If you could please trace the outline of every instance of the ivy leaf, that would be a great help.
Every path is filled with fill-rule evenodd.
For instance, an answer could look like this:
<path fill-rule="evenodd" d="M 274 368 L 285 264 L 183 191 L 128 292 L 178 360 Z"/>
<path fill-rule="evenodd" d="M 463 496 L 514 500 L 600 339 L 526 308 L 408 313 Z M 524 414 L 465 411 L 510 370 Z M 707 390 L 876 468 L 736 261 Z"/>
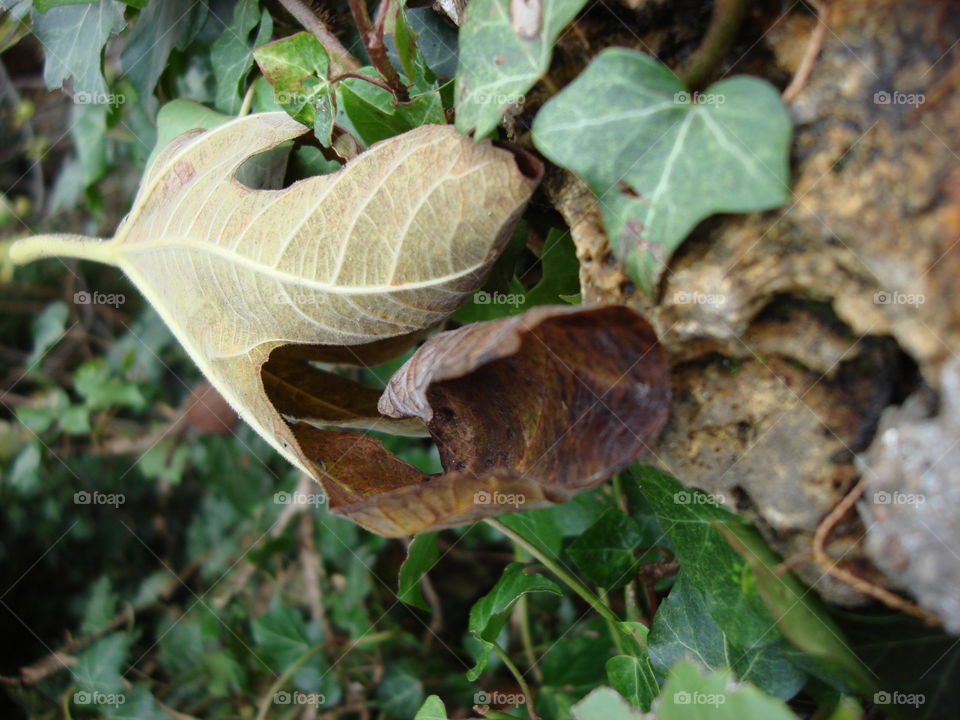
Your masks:
<path fill-rule="evenodd" d="M 274 41 L 255 50 L 254 57 L 265 77 L 274 89 L 277 102 L 291 117 L 313 129 L 318 140 L 325 146 L 330 146 L 335 114 L 335 92 L 328 79 L 329 57 L 325 49 L 311 33 L 301 32 L 292 36 Z"/>
<path fill-rule="evenodd" d="M 467 628 L 481 641 L 475 655 L 475 666 L 467 672 L 467 678 L 474 682 L 486 668 L 489 653 L 492 649 L 497 636 L 507 622 L 507 613 L 522 595 L 533 592 L 548 592 L 558 596 L 563 594 L 561 590 L 552 580 L 538 574 L 526 574 L 522 563 L 512 563 L 505 568 L 501 577 L 489 593 L 478 600 L 471 609 Z"/>
<path fill-rule="evenodd" d="M 107 695 L 116 694 L 122 691 L 123 687 L 121 675 L 131 638 L 126 633 L 119 632 L 108 635 L 98 640 L 78 656 L 77 661 L 72 670 L 73 677 L 81 691 L 92 694 L 97 693 Z"/>
<path fill-rule="evenodd" d="M 268 661 L 281 671 L 291 665 L 311 650 L 314 644 L 309 637 L 303 617 L 296 609 L 284 603 L 279 597 L 275 597 L 267 611 L 260 617 L 251 621 L 252 634 L 257 647 Z"/>
<path fill-rule="evenodd" d="M 592 691 L 572 708 L 571 713 L 574 720 L 645 720 L 650 717 L 634 710 L 631 706 L 616 690 L 606 687 L 601 687 Z"/>
<path fill-rule="evenodd" d="M 444 704 L 440 698 L 436 695 L 429 695 L 416 714 L 413 720 L 447 720 L 448 715 Z"/>
<path fill-rule="evenodd" d="M 642 658 L 626 655 L 618 655 L 608 660 L 605 667 L 610 684 L 615 689 L 634 707 L 645 710 L 649 710 L 653 700 L 659 693 L 659 686 L 648 658 Z"/>
<path fill-rule="evenodd" d="M 376 693 L 381 711 L 392 720 L 407 720 L 416 712 L 423 702 L 424 695 L 422 682 L 419 677 L 404 661 L 388 665 L 383 681 L 378 685 Z"/>
<path fill-rule="evenodd" d="M 531 307 L 543 304 L 556 304 L 565 296 L 573 295 L 580 292 L 579 272 L 580 267 L 572 239 L 569 233 L 553 228 L 547 234 L 541 254 L 541 280 L 526 293 L 524 307 Z"/>
<path fill-rule="evenodd" d="M 533 142 L 549 159 L 583 177 L 599 200 L 611 246 L 638 284 L 651 293 L 671 254 L 698 222 L 717 212 L 745 212 L 775 208 L 788 200 L 788 154 L 792 124 L 777 91 L 766 81 L 744 76 L 723 80 L 692 96 L 670 70 L 652 58 L 632 50 L 613 48 L 601 52 L 581 75 L 544 105 L 533 124 Z"/>
<path fill-rule="evenodd" d="M 100 0 L 94 3 L 50 8 L 47 12 L 34 11 L 32 18 L 33 31 L 45 49 L 44 81 L 48 89 L 60 88 L 66 78 L 73 77 L 73 90 L 76 95 L 87 94 L 93 99 L 106 94 L 107 88 L 102 72 L 101 61 L 102 50 L 109 38 L 124 28 L 124 4 L 115 0 Z"/>
<path fill-rule="evenodd" d="M 63 337 L 69 314 L 66 304 L 61 301 L 50 303 L 32 322 L 33 347 L 26 361 L 26 367 L 31 368 L 42 359 L 49 349 L 55 345 Z"/>
<path fill-rule="evenodd" d="M 644 540 L 644 534 L 641 527 L 631 518 L 626 516 L 618 508 L 610 508 L 588 529 L 569 546 L 567 552 L 580 571 L 594 583 L 604 588 L 615 589 L 623 586 L 632 579 L 638 561 L 633 552 Z"/>
<path fill-rule="evenodd" d="M 437 538 L 436 533 L 424 533 L 414 537 L 407 550 L 407 556 L 400 568 L 399 574 L 397 598 L 403 602 L 427 611 L 431 609 L 424 601 L 420 587 L 420 579 L 436 564 L 438 557 Z"/>
<path fill-rule="evenodd" d="M 220 111 L 234 116 L 239 112 L 242 102 L 242 93 L 241 86 L 254 64 L 252 50 L 268 41 L 272 34 L 273 23 L 270 13 L 265 9 L 260 13 L 258 0 L 239 0 L 235 7 L 232 20 L 211 48 L 211 58 L 216 78 L 215 108 Z M 252 43 L 248 40 L 251 33 L 259 25 L 259 29 Z"/>
<path fill-rule="evenodd" d="M 745 524 L 740 518 L 710 502 L 686 502 L 682 501 L 698 492 L 684 487 L 674 478 L 651 467 L 640 467 L 631 470 L 643 495 L 652 507 L 664 533 L 669 540 L 689 582 L 703 594 L 709 613 L 734 644 L 740 647 L 756 647 L 774 643 L 780 639 L 774 620 L 757 591 L 756 580 L 747 561 L 734 550 L 716 527 L 716 523 Z"/>
<path fill-rule="evenodd" d="M 563 29 L 586 4 L 586 0 L 556 0 L 528 3 L 505 0 L 470 0 L 459 34 L 459 56 L 456 75 L 456 128 L 464 133 L 472 133 L 482 138 L 494 130 L 506 108 L 521 101 L 524 95 L 548 69 L 554 44 Z"/>
<path fill-rule="evenodd" d="M 189 0 L 165 0 L 147 4 L 134 23 L 122 51 L 120 61 L 125 75 L 137 91 L 139 104 L 148 108 L 147 113 L 151 119 L 155 114 L 157 101 L 153 93 L 157 83 L 164 71 L 173 48 L 184 50 L 192 36 L 195 28 L 200 26 L 207 17 L 207 5 Z"/>
<path fill-rule="evenodd" d="M 656 713 L 657 720 L 743 720 L 747 718 L 769 720 L 797 720 L 795 716 L 781 700 L 766 695 L 752 685 L 735 683 L 729 671 L 711 673 L 704 675 L 695 663 L 685 659 L 674 666 L 664 687 Z"/>
<path fill-rule="evenodd" d="M 432 88 L 411 95 L 409 102 L 398 104 L 390 92 L 365 80 L 354 78 L 347 78 L 337 83 L 337 101 L 344 123 L 366 146 L 426 124 L 443 124 L 445 120 L 439 90 Z M 371 67 L 363 67 L 358 72 L 375 77 L 377 71 Z"/>
<path fill-rule="evenodd" d="M 155 699 L 150 690 L 148 685 L 137 683 L 129 690 L 124 690 L 124 701 L 122 705 L 103 707 L 105 720 L 169 720 L 169 715 L 160 710 Z"/>
<path fill-rule="evenodd" d="M 708 670 L 731 669 L 739 681 L 749 681 L 772 695 L 785 699 L 793 697 L 802 687 L 806 678 L 805 674 L 792 664 L 780 645 L 770 645 L 744 650 L 733 645 L 710 615 L 703 595 L 687 581 L 682 569 L 668 596 L 659 606 L 650 632 L 648 646 L 653 668 L 665 677 L 671 668 L 684 657 L 695 659 Z"/>

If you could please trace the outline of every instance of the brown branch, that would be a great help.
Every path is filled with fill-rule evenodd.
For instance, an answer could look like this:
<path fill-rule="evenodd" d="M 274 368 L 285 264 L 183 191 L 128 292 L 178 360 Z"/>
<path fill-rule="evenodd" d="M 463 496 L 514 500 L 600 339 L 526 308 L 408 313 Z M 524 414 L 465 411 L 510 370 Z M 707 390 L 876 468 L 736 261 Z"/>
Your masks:
<path fill-rule="evenodd" d="M 821 570 L 862 593 L 878 600 L 892 608 L 921 619 L 931 625 L 940 625 L 941 621 L 938 617 L 902 597 L 860 577 L 838 566 L 838 561 L 830 557 L 825 550 L 825 545 L 829 535 L 843 517 L 854 505 L 866 490 L 866 479 L 862 477 L 852 490 L 826 515 L 817 528 L 814 535 L 812 550 L 814 562 Z"/>
<path fill-rule="evenodd" d="M 349 70 L 359 69 L 360 64 L 341 43 L 338 39 L 314 13 L 300 0 L 279 0 L 281 5 L 307 30 L 321 43 L 331 57 L 340 65 Z"/>
<path fill-rule="evenodd" d="M 383 41 L 385 19 L 388 13 L 386 6 L 391 0 L 383 0 L 378 12 L 376 25 L 372 25 L 365 0 L 349 0 L 349 4 L 354 21 L 373 65 L 386 83 L 398 102 L 406 102 L 410 100 L 407 88 L 402 82 L 396 70 L 390 62 Z"/>

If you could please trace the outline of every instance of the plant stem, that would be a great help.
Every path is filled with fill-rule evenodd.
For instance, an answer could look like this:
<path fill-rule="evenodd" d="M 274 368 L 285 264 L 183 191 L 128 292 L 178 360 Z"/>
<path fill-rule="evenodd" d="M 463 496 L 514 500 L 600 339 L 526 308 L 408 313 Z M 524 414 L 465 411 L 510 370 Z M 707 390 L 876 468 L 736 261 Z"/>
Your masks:
<path fill-rule="evenodd" d="M 621 633 L 615 622 L 617 621 L 612 621 L 608 618 L 605 618 L 606 623 L 612 639 L 619 655 L 625 653 L 621 640 Z M 608 598 L 605 590 L 600 590 L 599 597 L 604 604 L 608 604 Z"/>
<path fill-rule="evenodd" d="M 409 102 L 408 90 L 401 80 L 396 70 L 390 62 L 383 41 L 384 25 L 387 13 L 386 5 L 391 0 L 383 0 L 375 27 L 371 22 L 365 0 L 349 0 L 349 4 L 354 21 L 370 57 L 371 62 L 392 92 L 398 102 Z"/>
<path fill-rule="evenodd" d="M 39 259 L 55 257 L 70 257 L 112 264 L 116 263 L 115 252 L 111 242 L 97 238 L 68 234 L 51 234 L 33 236 L 17 241 L 10 247 L 9 256 L 14 263 L 20 265 L 29 263 Z"/>
<path fill-rule="evenodd" d="M 502 647 L 497 643 L 493 641 L 492 645 L 495 652 L 500 657 L 504 664 L 516 680 L 524 695 L 526 707 L 531 720 L 540 720 L 533 706 L 533 698 L 528 685 L 519 670 Z"/>
<path fill-rule="evenodd" d="M 679 71 L 678 76 L 690 90 L 698 89 L 706 82 L 732 46 L 745 14 L 749 0 L 715 0 L 710 23 L 702 43 Z"/>
<path fill-rule="evenodd" d="M 379 87 L 393 94 L 393 89 L 382 80 L 359 72 L 345 72 L 330 78 L 330 83 L 333 84 L 346 78 L 353 78 L 363 80 Z"/>
<path fill-rule="evenodd" d="M 495 518 L 488 518 L 484 521 L 498 530 L 523 548 L 539 561 L 592 607 L 603 617 L 613 623 L 621 622 L 606 605 L 580 581 L 567 571 L 559 564 L 545 554 L 534 545 Z"/>
<path fill-rule="evenodd" d="M 359 68 L 360 64 L 346 49 L 337 38 L 301 0 L 280 0 L 280 4 L 307 30 L 321 43 L 331 57 L 347 70 L 354 70 Z"/>
<path fill-rule="evenodd" d="M 321 643 L 314 646 L 292 663 L 268 689 L 258 703 L 258 712 L 255 720 L 265 720 L 269 710 L 271 702 L 276 694 L 302 665 L 311 657 L 319 651 L 325 646 Z"/>

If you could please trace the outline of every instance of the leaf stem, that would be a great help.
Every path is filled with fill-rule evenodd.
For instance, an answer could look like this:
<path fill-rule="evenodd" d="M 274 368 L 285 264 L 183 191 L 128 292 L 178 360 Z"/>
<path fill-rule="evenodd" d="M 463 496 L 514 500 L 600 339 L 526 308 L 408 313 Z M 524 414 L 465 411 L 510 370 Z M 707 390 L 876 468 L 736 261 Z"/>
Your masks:
<path fill-rule="evenodd" d="M 281 5 L 307 30 L 321 43 L 331 57 L 347 70 L 354 70 L 359 68 L 360 64 L 341 43 L 338 39 L 314 13 L 300 0 L 279 0 Z"/>
<path fill-rule="evenodd" d="M 375 26 L 371 21 L 366 5 L 366 0 L 349 0 L 350 10 L 372 64 L 386 83 L 398 102 L 409 102 L 409 97 L 407 88 L 402 82 L 397 71 L 390 62 L 383 41 L 384 26 L 390 0 L 382 0 Z"/>
<path fill-rule="evenodd" d="M 492 645 L 495 652 L 501 659 L 520 687 L 525 699 L 525 703 L 529 717 L 533 720 L 540 720 L 533 706 L 533 697 L 530 691 L 529 686 L 517 667 L 512 661 L 504 649 L 497 643 L 493 641 Z"/>
<path fill-rule="evenodd" d="M 312 647 L 291 664 L 277 679 L 267 690 L 258 703 L 258 712 L 255 720 L 265 720 L 269 711 L 270 705 L 275 695 L 302 665 L 311 657 L 319 651 L 325 646 L 321 643 Z"/>
<path fill-rule="evenodd" d="M 115 265 L 117 261 L 117 254 L 112 243 L 103 239 L 71 234 L 50 234 L 33 236 L 19 240 L 10 247 L 9 256 L 14 263 L 20 265 L 29 263 L 39 259 L 55 257 L 69 257 Z"/>
<path fill-rule="evenodd" d="M 620 621 L 603 601 L 593 593 L 581 582 L 559 564 L 549 557 L 538 548 L 513 530 L 494 518 L 487 518 L 485 522 L 498 530 L 523 548 L 539 561 L 592 607 L 603 617 L 612 623 L 619 623 Z"/>
<path fill-rule="evenodd" d="M 678 77 L 691 90 L 699 89 L 706 82 L 732 46 L 746 12 L 749 0 L 715 0 L 711 19 L 705 36 L 701 44 L 678 72 Z"/>

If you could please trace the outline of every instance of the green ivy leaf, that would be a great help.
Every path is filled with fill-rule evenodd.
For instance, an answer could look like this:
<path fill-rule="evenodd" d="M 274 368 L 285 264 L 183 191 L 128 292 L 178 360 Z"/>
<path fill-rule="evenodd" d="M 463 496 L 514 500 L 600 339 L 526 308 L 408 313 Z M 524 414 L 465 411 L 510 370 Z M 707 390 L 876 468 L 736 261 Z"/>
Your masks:
<path fill-rule="evenodd" d="M 32 17 L 33 31 L 45 49 L 44 81 L 48 89 L 60 88 L 66 78 L 73 77 L 73 90 L 76 95 L 88 94 L 93 99 L 108 92 L 102 72 L 101 54 L 104 46 L 110 37 L 124 28 L 124 4 L 115 0 L 99 0 L 98 2 L 52 8 L 44 12 L 34 11 Z"/>
<path fill-rule="evenodd" d="M 72 672 L 75 681 L 82 692 L 108 695 L 120 693 L 123 689 L 122 672 L 131 638 L 126 633 L 119 632 L 108 635 L 98 640 L 79 655 Z"/>
<path fill-rule="evenodd" d="M 606 669 L 608 680 L 613 688 L 617 690 L 634 707 L 645 710 L 649 710 L 653 700 L 659 693 L 659 686 L 648 658 L 642 658 L 626 655 L 619 655 L 607 660 Z"/>
<path fill-rule="evenodd" d="M 239 0 L 235 7 L 231 23 L 223 32 L 211 48 L 211 59 L 214 69 L 217 83 L 215 106 L 217 110 L 235 116 L 242 106 L 242 93 L 241 86 L 254 64 L 252 50 L 268 41 L 272 34 L 273 24 L 271 14 L 266 10 L 260 13 L 258 0 Z M 256 36 L 251 44 L 249 37 L 253 30 L 259 26 Z"/>
<path fill-rule="evenodd" d="M 709 670 L 731 669 L 739 681 L 750 681 L 766 692 L 783 699 L 790 699 L 802 688 L 807 675 L 792 664 L 780 644 L 743 650 L 734 645 L 709 614 L 703 595 L 686 580 L 682 569 L 668 596 L 660 605 L 654 618 L 648 645 L 653 668 L 663 676 L 667 675 L 671 667 L 685 657 L 693 658 Z"/>
<path fill-rule="evenodd" d="M 447 712 L 444 704 L 440 698 L 436 695 L 429 695 L 416 714 L 413 720 L 447 720 Z"/>
<path fill-rule="evenodd" d="M 266 613 L 251 622 L 252 634 L 258 650 L 271 665 L 278 671 L 284 670 L 310 651 L 313 644 L 308 636 L 305 622 L 299 611 L 283 603 L 279 597 L 275 597 Z"/>
<path fill-rule="evenodd" d="M 61 301 L 50 303 L 32 322 L 33 347 L 26 361 L 26 367 L 31 368 L 39 362 L 47 352 L 53 346 L 63 337 L 69 313 L 67 306 Z"/>
<path fill-rule="evenodd" d="M 333 125 L 336 112 L 336 99 L 334 90 L 328 80 L 329 56 L 317 39 L 311 33 L 301 32 L 292 36 L 271 42 L 254 51 L 254 58 L 267 80 L 274 89 L 277 102 L 292 117 L 308 127 L 312 127 L 318 140 L 327 147 L 331 144 Z"/>
<path fill-rule="evenodd" d="M 501 577 L 493 588 L 473 605 L 470 612 L 468 628 L 480 641 L 475 657 L 475 666 L 467 672 L 467 678 L 472 681 L 476 680 L 486 667 L 489 653 L 497 636 L 507 621 L 507 612 L 522 595 L 533 592 L 547 592 L 562 596 L 562 590 L 551 580 L 539 574 L 526 574 L 522 563 L 512 563 L 505 568 Z"/>
<path fill-rule="evenodd" d="M 735 683 L 729 671 L 712 673 L 703 675 L 697 665 L 685 659 L 674 666 L 664 687 L 656 713 L 657 720 L 797 720 L 795 716 L 781 700 L 766 695 L 752 685 Z"/>
<path fill-rule="evenodd" d="M 541 255 L 541 280 L 525 294 L 524 308 L 547 304 L 558 304 L 566 296 L 574 295 L 580 292 L 579 271 L 580 267 L 571 235 L 567 232 L 553 228 L 548 232 Z"/>
<path fill-rule="evenodd" d="M 417 712 L 424 700 L 423 684 L 418 676 L 403 662 L 399 662 L 388 665 L 383 681 L 378 685 L 376 693 L 381 710 L 389 718 L 399 720 L 406 720 Z"/>
<path fill-rule="evenodd" d="M 140 409 L 147 403 L 137 385 L 124 382 L 113 375 L 108 365 L 103 360 L 93 360 L 82 364 L 74 374 L 74 386 L 78 394 L 85 400 L 87 408 L 93 410 L 116 406 Z"/>
<path fill-rule="evenodd" d="M 206 20 L 208 11 L 207 5 L 190 0 L 165 0 L 161 2 L 144 3 L 145 8 L 137 17 L 123 47 L 120 60 L 124 74 L 137 91 L 139 104 L 146 107 L 148 117 L 152 119 L 156 111 L 157 101 L 153 93 L 157 83 L 166 68 L 171 51 L 175 48 L 184 50 L 194 34 L 194 30 Z"/>
<path fill-rule="evenodd" d="M 638 561 L 633 551 L 644 541 L 643 529 L 631 518 L 626 516 L 618 508 L 610 508 L 588 529 L 575 540 L 567 549 L 568 554 L 580 571 L 594 583 L 604 588 L 613 589 L 622 587 L 633 578 Z"/>
<path fill-rule="evenodd" d="M 522 100 L 523 96 L 548 69 L 554 44 L 563 29 L 586 4 L 586 0 L 556 0 L 540 3 L 513 3 L 509 0 L 471 0 L 466 10 L 466 16 L 459 33 L 459 57 L 456 76 L 456 128 L 464 133 L 475 132 L 476 138 L 484 137 L 494 130 L 506 108 Z M 541 17 L 537 11 L 517 17 L 511 17 L 511 7 L 540 9 Z"/>
<path fill-rule="evenodd" d="M 717 212 L 745 212 L 775 208 L 788 199 L 788 155 L 792 124 L 777 91 L 766 81 L 744 76 L 723 80 L 692 96 L 670 70 L 654 59 L 633 50 L 614 48 L 602 51 L 572 83 L 545 104 L 533 123 L 533 142 L 549 159 L 582 177 L 599 199 L 612 248 L 638 284 L 649 293 L 658 280 L 671 254 L 698 222 Z"/>
<path fill-rule="evenodd" d="M 409 102 L 398 104 L 390 92 L 367 81 L 355 78 L 347 78 L 337 83 L 337 102 L 341 112 L 338 122 L 348 127 L 366 146 L 426 124 L 441 124 L 445 122 L 439 88 L 424 89 L 418 94 L 412 94 Z M 357 72 L 375 77 L 377 72 L 371 67 L 364 67 Z"/>
<path fill-rule="evenodd" d="M 684 570 L 686 579 L 703 594 L 709 613 L 734 644 L 740 647 L 757 647 L 774 643 L 780 639 L 774 620 L 757 591 L 756 580 L 748 563 L 728 543 L 715 524 L 744 525 L 744 521 L 705 498 L 702 493 L 684 487 L 674 478 L 651 467 L 633 467 L 630 472 L 655 513 L 663 532 L 670 541 L 676 556 Z M 704 497 L 702 502 L 688 502 L 691 497 Z"/>
<path fill-rule="evenodd" d="M 432 610 L 424 600 L 420 586 L 420 580 L 435 564 L 438 558 L 437 533 L 433 532 L 418 535 L 414 537 L 407 550 L 407 556 L 399 570 L 397 598 L 403 602 L 427 611 Z"/>
<path fill-rule="evenodd" d="M 89 597 L 86 602 L 83 619 L 81 625 L 81 632 L 85 635 L 92 634 L 107 624 L 116 614 L 117 602 L 118 598 L 113 591 L 109 576 L 102 576 L 92 585 Z"/>
<path fill-rule="evenodd" d="M 107 720 L 169 720 L 169 716 L 160 710 L 153 695 L 150 691 L 149 686 L 145 684 L 136 684 L 129 690 L 123 690 L 124 701 L 121 705 L 104 707 L 105 713 L 103 717 Z"/>
<path fill-rule="evenodd" d="M 635 711 L 625 699 L 612 688 L 601 687 L 594 690 L 572 708 L 572 715 L 575 720 L 644 720 L 647 716 Z"/>

